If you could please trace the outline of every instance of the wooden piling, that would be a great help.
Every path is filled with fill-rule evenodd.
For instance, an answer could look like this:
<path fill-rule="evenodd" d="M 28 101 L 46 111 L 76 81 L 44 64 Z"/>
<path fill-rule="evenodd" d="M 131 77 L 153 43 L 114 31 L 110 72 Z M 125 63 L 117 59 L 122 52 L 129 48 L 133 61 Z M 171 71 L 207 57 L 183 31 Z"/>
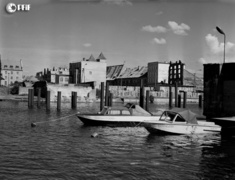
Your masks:
<path fill-rule="evenodd" d="M 141 79 L 140 90 L 139 103 L 140 107 L 144 108 L 144 84 L 143 79 Z"/>
<path fill-rule="evenodd" d="M 175 107 L 177 107 L 178 103 L 178 84 L 179 83 L 175 82 Z"/>
<path fill-rule="evenodd" d="M 109 82 L 106 81 L 106 85 L 105 98 L 105 106 L 108 106 L 109 92 Z"/>
<path fill-rule="evenodd" d="M 101 86 L 100 99 L 100 111 L 102 111 L 104 104 L 104 82 L 101 82 Z"/>
<path fill-rule="evenodd" d="M 113 101 L 113 94 L 109 92 L 109 102 L 108 106 L 112 107 Z"/>
<path fill-rule="evenodd" d="M 60 111 L 61 109 L 61 91 L 58 91 L 57 94 L 57 111 Z"/>
<path fill-rule="evenodd" d="M 169 108 L 172 108 L 172 88 L 173 87 L 169 86 Z"/>
<path fill-rule="evenodd" d="M 187 102 L 187 92 L 185 91 L 182 93 L 184 94 L 183 97 L 183 108 L 186 108 Z"/>
<path fill-rule="evenodd" d="M 146 111 L 149 111 L 149 100 L 150 102 L 149 94 L 149 90 L 147 90 L 146 93 L 146 106 L 145 107 Z"/>
<path fill-rule="evenodd" d="M 41 88 L 37 88 L 37 107 L 40 108 L 41 100 Z"/>
<path fill-rule="evenodd" d="M 202 95 L 199 95 L 199 108 L 202 108 Z"/>
<path fill-rule="evenodd" d="M 71 107 L 73 110 L 74 106 L 74 92 L 72 90 L 71 95 Z"/>
<path fill-rule="evenodd" d="M 50 110 L 50 91 L 47 91 L 46 100 L 46 109 L 49 110 Z"/>
<path fill-rule="evenodd" d="M 181 108 L 181 94 L 178 94 L 178 107 Z"/>
<path fill-rule="evenodd" d="M 28 89 L 28 107 L 31 108 L 32 108 L 32 89 Z"/>
<path fill-rule="evenodd" d="M 74 100 L 73 101 L 74 105 L 74 109 L 78 108 L 77 107 L 77 92 L 74 92 Z"/>

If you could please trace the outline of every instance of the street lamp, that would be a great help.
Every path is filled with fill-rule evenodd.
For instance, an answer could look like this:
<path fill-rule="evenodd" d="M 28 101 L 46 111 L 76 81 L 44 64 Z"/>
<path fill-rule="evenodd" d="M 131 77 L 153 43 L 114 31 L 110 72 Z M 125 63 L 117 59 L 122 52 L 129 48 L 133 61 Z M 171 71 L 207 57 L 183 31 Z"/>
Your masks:
<path fill-rule="evenodd" d="M 220 34 L 224 35 L 224 62 L 222 63 L 225 63 L 225 46 L 226 36 L 222 29 L 221 29 L 217 26 L 216 25 L 216 29 Z"/>

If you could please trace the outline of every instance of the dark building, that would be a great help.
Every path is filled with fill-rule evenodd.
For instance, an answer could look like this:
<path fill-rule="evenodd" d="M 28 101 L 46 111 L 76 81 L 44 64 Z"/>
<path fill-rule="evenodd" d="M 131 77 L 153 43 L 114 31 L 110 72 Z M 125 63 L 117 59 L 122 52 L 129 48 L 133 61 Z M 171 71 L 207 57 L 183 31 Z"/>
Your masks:
<path fill-rule="evenodd" d="M 210 117 L 208 118 L 214 117 L 235 116 L 235 77 L 234 75 L 235 63 L 226 63 L 222 64 L 204 64 L 204 108 L 203 112 L 205 116 Z"/>

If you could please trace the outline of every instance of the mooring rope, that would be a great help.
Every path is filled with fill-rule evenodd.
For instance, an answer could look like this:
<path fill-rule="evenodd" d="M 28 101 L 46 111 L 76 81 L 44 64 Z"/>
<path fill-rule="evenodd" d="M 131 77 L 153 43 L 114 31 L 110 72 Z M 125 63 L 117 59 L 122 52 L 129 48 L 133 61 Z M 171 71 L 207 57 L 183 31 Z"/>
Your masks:
<path fill-rule="evenodd" d="M 56 119 L 46 121 L 42 121 L 31 123 L 31 127 L 34 127 L 38 124 L 50 122 L 56 121 L 62 119 L 76 115 L 77 113 L 70 115 L 61 117 Z"/>

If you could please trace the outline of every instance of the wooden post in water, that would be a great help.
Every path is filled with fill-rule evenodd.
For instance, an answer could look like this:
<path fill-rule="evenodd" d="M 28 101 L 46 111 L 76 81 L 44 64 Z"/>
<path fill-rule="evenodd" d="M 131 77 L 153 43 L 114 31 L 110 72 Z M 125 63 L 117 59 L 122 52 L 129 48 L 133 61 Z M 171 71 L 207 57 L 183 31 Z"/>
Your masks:
<path fill-rule="evenodd" d="M 144 84 L 143 79 L 141 79 L 140 90 L 139 103 L 140 107 L 144 108 Z"/>
<path fill-rule="evenodd" d="M 77 107 L 77 92 L 74 92 L 74 100 L 73 101 L 74 105 L 74 109 L 78 108 Z"/>
<path fill-rule="evenodd" d="M 150 101 L 149 96 L 149 90 L 147 90 L 146 93 L 146 106 L 145 107 L 146 111 L 149 111 L 149 99 Z"/>
<path fill-rule="evenodd" d="M 202 95 L 199 95 L 199 108 L 202 108 Z"/>
<path fill-rule="evenodd" d="M 169 89 L 169 108 L 172 108 L 172 88 L 170 84 Z"/>
<path fill-rule="evenodd" d="M 113 101 L 113 94 L 109 92 L 109 102 L 108 106 L 112 107 Z"/>
<path fill-rule="evenodd" d="M 60 111 L 61 109 L 61 91 L 58 91 L 57 94 L 57 111 Z"/>
<path fill-rule="evenodd" d="M 46 100 L 46 109 L 49 110 L 50 110 L 50 91 L 47 91 Z"/>
<path fill-rule="evenodd" d="M 178 107 L 181 108 L 181 94 L 178 94 Z"/>
<path fill-rule="evenodd" d="M 108 104 L 109 94 L 109 82 L 106 81 L 106 85 L 105 98 L 105 106 L 108 106 L 109 102 Z"/>
<path fill-rule="evenodd" d="M 177 107 L 178 103 L 178 84 L 179 83 L 175 82 L 175 107 Z"/>
<path fill-rule="evenodd" d="M 41 88 L 37 88 L 37 107 L 40 108 L 41 100 Z"/>
<path fill-rule="evenodd" d="M 74 92 L 72 90 L 71 95 L 71 107 L 73 110 L 74 106 Z"/>
<path fill-rule="evenodd" d="M 28 89 L 28 107 L 31 108 L 32 108 L 32 96 L 31 93 L 32 95 L 32 90 L 30 89 Z"/>
<path fill-rule="evenodd" d="M 101 82 L 101 86 L 100 99 L 100 111 L 102 111 L 104 104 L 104 82 Z"/>
<path fill-rule="evenodd" d="M 185 91 L 182 93 L 184 94 L 183 97 L 183 108 L 186 108 L 187 102 L 187 92 Z"/>

